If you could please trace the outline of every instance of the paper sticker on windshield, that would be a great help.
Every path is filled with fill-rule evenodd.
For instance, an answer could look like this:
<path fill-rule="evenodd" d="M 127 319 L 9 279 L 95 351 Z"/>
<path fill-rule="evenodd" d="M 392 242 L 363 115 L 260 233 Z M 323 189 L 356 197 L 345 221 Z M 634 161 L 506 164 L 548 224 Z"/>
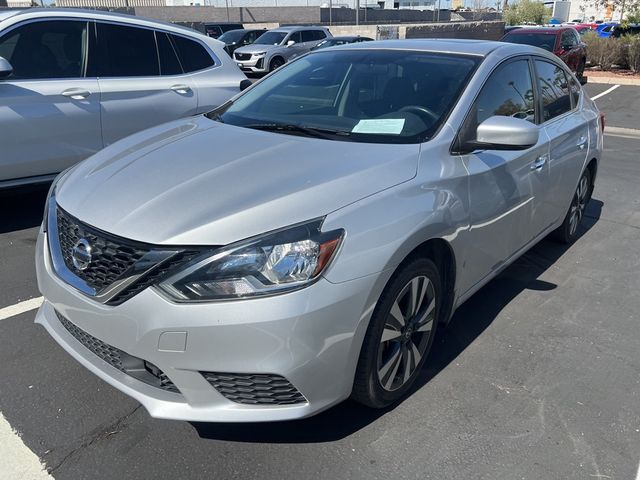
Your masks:
<path fill-rule="evenodd" d="M 356 124 L 352 130 L 353 133 L 380 134 L 400 134 L 404 126 L 405 119 L 363 119 Z"/>

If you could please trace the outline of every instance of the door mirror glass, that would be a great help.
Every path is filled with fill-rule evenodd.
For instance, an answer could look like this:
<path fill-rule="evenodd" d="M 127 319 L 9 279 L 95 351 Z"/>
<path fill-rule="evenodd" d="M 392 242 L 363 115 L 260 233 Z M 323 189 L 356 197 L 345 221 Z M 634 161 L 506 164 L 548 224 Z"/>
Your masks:
<path fill-rule="evenodd" d="M 2 57 L 0 57 L 0 79 L 5 79 L 9 77 L 13 72 L 13 68 L 9 61 Z"/>
<path fill-rule="evenodd" d="M 475 141 L 468 142 L 468 150 L 484 149 L 487 150 L 525 150 L 535 145 L 538 141 L 539 131 L 537 127 L 529 121 L 513 117 L 495 115 L 489 118 L 481 123 L 478 127 Z"/>
<path fill-rule="evenodd" d="M 286 45 L 288 46 L 286 47 L 289 47 L 295 44 L 296 42 L 293 40 L 289 40 Z"/>

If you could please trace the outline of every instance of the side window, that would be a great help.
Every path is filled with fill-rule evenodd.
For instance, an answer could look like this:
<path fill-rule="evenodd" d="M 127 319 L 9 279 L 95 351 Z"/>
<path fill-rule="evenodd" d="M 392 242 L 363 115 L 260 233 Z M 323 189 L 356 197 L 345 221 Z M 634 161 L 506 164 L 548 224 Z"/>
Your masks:
<path fill-rule="evenodd" d="M 159 75 L 158 54 L 153 30 L 106 23 L 98 23 L 98 40 L 104 52 L 98 64 L 98 76 L 107 77 L 128 77 L 155 76 Z"/>
<path fill-rule="evenodd" d="M 156 31 L 156 39 L 160 62 L 160 69 L 161 75 L 175 75 L 182 74 L 183 71 L 174 48 L 167 33 Z"/>
<path fill-rule="evenodd" d="M 173 43 L 179 56 L 180 62 L 185 72 L 188 73 L 198 71 L 213 66 L 215 63 L 213 59 L 203 45 L 196 41 L 177 35 L 171 35 Z"/>
<path fill-rule="evenodd" d="M 573 108 L 575 108 L 578 104 L 580 97 L 581 90 L 581 86 L 576 81 L 573 77 L 570 77 L 570 80 L 569 84 L 571 93 L 572 103 Z"/>
<path fill-rule="evenodd" d="M 87 40 L 87 22 L 81 21 L 41 21 L 23 25 L 12 30 L 0 39 L 0 55 L 10 62 L 14 68 L 12 79 L 76 78 L 85 76 Z"/>
<path fill-rule="evenodd" d="M 309 30 L 307 31 L 303 31 L 301 32 L 302 38 L 302 42 L 311 42 L 317 40 L 316 31 Z"/>
<path fill-rule="evenodd" d="M 561 39 L 561 46 L 564 48 L 570 48 L 574 46 L 575 46 L 576 42 L 575 37 L 574 37 L 572 32 L 568 30 L 563 32 Z"/>
<path fill-rule="evenodd" d="M 543 109 L 542 112 L 543 121 L 547 121 L 571 110 L 571 100 L 567 78 L 562 68 L 548 62 L 540 60 L 535 60 L 538 88 L 541 96 Z"/>
<path fill-rule="evenodd" d="M 291 34 L 289 38 L 288 37 L 287 42 L 291 40 L 292 40 L 296 43 L 300 43 L 302 42 L 302 38 L 301 33 L 303 33 L 299 31 Z"/>
<path fill-rule="evenodd" d="M 244 40 L 243 43 L 246 44 L 251 44 L 255 42 L 255 41 L 262 32 L 260 31 L 251 31 L 246 35 Z"/>

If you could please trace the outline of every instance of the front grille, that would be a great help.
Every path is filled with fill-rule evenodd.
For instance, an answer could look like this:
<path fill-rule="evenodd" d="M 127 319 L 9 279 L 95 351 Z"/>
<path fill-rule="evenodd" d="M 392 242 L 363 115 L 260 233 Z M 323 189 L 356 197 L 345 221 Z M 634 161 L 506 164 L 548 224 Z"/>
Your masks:
<path fill-rule="evenodd" d="M 57 223 L 60 252 L 67 268 L 97 292 L 101 291 L 110 286 L 146 254 L 151 250 L 148 248 L 142 248 L 138 245 L 130 244 L 123 240 L 112 238 L 99 231 L 84 224 L 57 207 Z M 84 237 L 91 245 L 92 250 L 90 265 L 84 270 L 79 270 L 73 265 L 72 255 L 73 249 L 77 242 Z"/>
<path fill-rule="evenodd" d="M 284 377 L 271 374 L 242 374 L 207 372 L 200 372 L 207 381 L 220 393 L 228 399 L 241 404 L 260 405 L 288 405 L 302 403 L 307 401 L 303 395 Z"/>
<path fill-rule="evenodd" d="M 238 60 L 245 61 L 250 60 L 252 56 L 252 54 L 242 53 L 235 52 L 234 54 L 236 59 Z"/>
<path fill-rule="evenodd" d="M 130 355 L 125 352 L 102 341 L 79 328 L 56 310 L 57 318 L 67 331 L 86 348 L 101 359 L 122 372 L 127 374 L 145 383 L 161 389 L 167 391 L 179 393 L 178 389 L 162 370 L 151 363 L 137 357 Z"/>

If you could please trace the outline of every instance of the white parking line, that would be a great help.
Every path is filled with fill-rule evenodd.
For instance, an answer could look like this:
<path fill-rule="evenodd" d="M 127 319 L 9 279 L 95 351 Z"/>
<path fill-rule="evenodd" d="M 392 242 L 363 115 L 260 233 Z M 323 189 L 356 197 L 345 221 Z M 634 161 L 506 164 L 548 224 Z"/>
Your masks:
<path fill-rule="evenodd" d="M 0 480 L 14 480 L 18 479 L 31 480 L 51 480 L 54 478 L 47 473 L 39 459 L 23 442 L 18 433 L 14 431 L 0 412 L 0 458 L 3 459 L 0 468 Z"/>
<path fill-rule="evenodd" d="M 31 299 L 6 307 L 0 309 L 0 321 L 35 309 L 39 308 L 43 301 L 43 297 L 39 297 Z"/>
<path fill-rule="evenodd" d="M 621 86 L 617 84 L 602 92 L 590 98 L 594 101 L 613 91 L 619 87 Z"/>

